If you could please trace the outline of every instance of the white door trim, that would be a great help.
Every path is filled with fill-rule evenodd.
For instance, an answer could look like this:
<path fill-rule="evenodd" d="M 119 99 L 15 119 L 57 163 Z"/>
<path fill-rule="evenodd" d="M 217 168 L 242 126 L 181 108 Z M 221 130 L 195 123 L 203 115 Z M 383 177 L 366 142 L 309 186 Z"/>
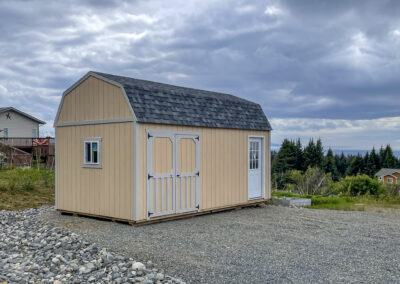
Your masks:
<path fill-rule="evenodd" d="M 265 199 L 265 159 L 266 149 L 265 136 L 255 135 L 248 135 L 247 152 L 247 177 L 248 183 L 247 181 L 248 187 L 247 186 L 248 195 L 247 193 L 248 199 L 249 200 L 258 199 L 263 198 L 261 199 Z M 251 198 L 249 198 L 249 179 L 248 172 L 250 160 L 249 157 L 250 139 L 252 138 L 261 138 L 261 153 L 260 157 L 262 158 L 261 165 L 261 187 L 262 185 L 261 197 Z"/>
<path fill-rule="evenodd" d="M 196 211 L 200 211 L 200 158 L 200 133 L 196 132 L 189 132 L 165 130 L 156 130 L 146 129 L 146 162 L 147 166 L 146 185 L 146 202 L 147 206 L 146 210 L 147 214 L 146 219 L 148 220 L 152 218 L 165 215 L 189 212 Z M 186 137 L 193 139 L 196 146 L 196 167 L 194 173 L 196 173 L 195 181 L 196 185 L 196 207 L 192 208 L 177 209 L 176 198 L 176 189 L 178 176 L 181 177 L 191 176 L 193 175 L 179 173 L 177 157 L 178 153 L 178 141 L 183 138 Z M 153 170 L 153 164 L 152 166 L 153 156 L 152 146 L 155 138 L 161 138 L 170 138 L 172 145 L 172 159 L 173 165 L 170 173 L 164 174 L 155 174 Z M 152 208 L 153 197 L 152 194 L 152 184 L 153 178 L 172 178 L 172 187 L 171 189 L 173 193 L 171 210 L 167 209 L 167 211 L 161 212 L 158 213 L 158 208 Z M 155 204 L 159 204 L 157 200 Z"/>

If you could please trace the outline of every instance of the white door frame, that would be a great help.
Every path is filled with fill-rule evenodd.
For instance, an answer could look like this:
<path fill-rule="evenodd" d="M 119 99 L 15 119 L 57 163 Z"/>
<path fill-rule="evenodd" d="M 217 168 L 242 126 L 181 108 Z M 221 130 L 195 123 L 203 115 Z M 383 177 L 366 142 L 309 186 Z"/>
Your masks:
<path fill-rule="evenodd" d="M 260 156 L 262 160 L 261 163 L 261 185 L 262 189 L 261 196 L 262 199 L 265 199 L 265 165 L 266 167 L 265 161 L 266 147 L 265 136 L 255 135 L 248 135 L 247 148 L 247 164 L 246 169 L 247 167 L 247 178 L 248 182 L 247 191 L 248 200 L 261 199 L 257 197 L 255 198 L 249 198 L 249 177 L 248 172 L 250 160 L 249 156 L 250 144 L 250 139 L 253 138 L 261 138 L 261 154 Z"/>
<path fill-rule="evenodd" d="M 146 162 L 147 166 L 146 185 L 146 192 L 147 206 L 146 210 L 147 214 L 146 218 L 148 220 L 155 217 L 172 214 L 196 211 L 200 211 L 200 162 L 201 158 L 200 153 L 200 133 L 196 132 L 190 132 L 166 130 L 156 130 L 146 129 Z M 157 178 L 164 178 L 173 177 L 173 183 L 172 187 L 173 195 L 173 207 L 172 209 L 162 213 L 155 213 L 148 211 L 150 210 L 154 211 L 152 207 L 152 201 L 153 201 L 150 188 L 152 188 L 152 181 L 150 177 L 154 178 L 155 174 L 153 171 L 152 159 L 153 155 L 152 148 L 152 144 L 155 138 L 161 138 L 170 138 L 172 145 L 172 155 L 173 165 L 170 173 L 162 175 L 157 175 Z M 193 138 L 196 145 L 196 166 L 194 171 L 197 176 L 195 180 L 196 186 L 196 208 L 176 209 L 176 196 L 177 176 L 183 177 L 191 175 L 187 174 L 183 174 L 179 172 L 178 167 L 177 154 L 178 156 L 178 143 L 180 139 L 186 137 Z"/>

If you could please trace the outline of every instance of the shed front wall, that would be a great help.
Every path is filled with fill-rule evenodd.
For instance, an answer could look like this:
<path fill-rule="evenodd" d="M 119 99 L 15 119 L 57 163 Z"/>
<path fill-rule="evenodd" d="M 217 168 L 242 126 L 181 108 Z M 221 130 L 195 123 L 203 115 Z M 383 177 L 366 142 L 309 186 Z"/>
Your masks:
<path fill-rule="evenodd" d="M 269 140 L 270 131 L 261 131 L 192 127 L 154 124 L 147 124 L 139 123 L 140 149 L 140 188 L 139 195 L 140 201 L 139 220 L 146 220 L 147 209 L 146 205 L 147 199 L 147 139 L 146 130 L 165 130 L 181 132 L 200 132 L 200 207 L 201 211 L 219 208 L 241 204 L 248 202 L 248 140 L 249 136 L 265 136 L 264 140 L 265 148 L 264 154 L 265 188 L 265 197 L 268 198 L 269 178 L 270 171 L 268 162 L 270 153 Z M 159 147 L 170 147 L 169 143 L 164 144 L 160 142 Z M 163 152 L 161 148 L 159 152 Z"/>
<path fill-rule="evenodd" d="M 133 122 L 120 123 L 56 127 L 57 159 L 57 209 L 101 216 L 115 217 L 120 219 L 133 220 L 133 168 L 134 164 L 133 155 Z M 101 155 L 102 168 L 83 168 L 83 138 L 91 138 L 98 137 L 102 138 L 101 147 Z"/>

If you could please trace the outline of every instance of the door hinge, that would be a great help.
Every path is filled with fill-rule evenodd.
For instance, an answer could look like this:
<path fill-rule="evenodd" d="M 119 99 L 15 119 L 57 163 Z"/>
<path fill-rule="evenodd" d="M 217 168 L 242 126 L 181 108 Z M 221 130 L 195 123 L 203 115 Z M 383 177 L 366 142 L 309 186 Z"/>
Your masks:
<path fill-rule="evenodd" d="M 148 217 L 150 217 L 153 213 L 152 214 L 149 210 L 148 212 Z"/>
<path fill-rule="evenodd" d="M 199 204 L 194 208 L 197 208 L 199 211 Z"/>
<path fill-rule="evenodd" d="M 198 136 L 196 137 L 194 138 L 199 141 L 199 136 Z"/>
<path fill-rule="evenodd" d="M 150 135 L 150 133 L 148 133 L 148 137 L 147 135 L 148 139 L 149 139 L 154 136 Z"/>
<path fill-rule="evenodd" d="M 199 176 L 199 171 L 195 174 L 198 176 Z"/>
<path fill-rule="evenodd" d="M 149 174 L 148 175 L 148 180 L 153 177 L 155 177 Z"/>

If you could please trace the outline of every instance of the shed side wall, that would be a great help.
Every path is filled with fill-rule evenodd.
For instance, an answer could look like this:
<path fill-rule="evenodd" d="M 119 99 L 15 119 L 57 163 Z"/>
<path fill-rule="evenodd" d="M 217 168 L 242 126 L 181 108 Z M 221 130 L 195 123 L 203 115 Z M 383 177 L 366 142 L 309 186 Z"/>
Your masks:
<path fill-rule="evenodd" d="M 153 129 L 179 131 L 200 132 L 200 180 L 201 194 L 200 198 L 201 206 L 201 210 L 206 210 L 228 206 L 232 206 L 248 202 L 248 182 L 247 178 L 248 170 L 248 139 L 249 135 L 260 136 L 265 136 L 265 197 L 268 198 L 269 178 L 270 171 L 268 161 L 270 153 L 269 140 L 270 131 L 264 131 L 238 130 L 179 126 L 151 124 L 139 124 L 140 142 L 140 213 L 139 220 L 146 219 L 146 191 L 147 174 L 146 153 L 147 140 L 146 129 Z"/>
<path fill-rule="evenodd" d="M 118 87 L 94 77 L 89 77 L 80 84 L 64 97 L 57 123 L 90 121 L 101 120 L 119 119 L 132 118 L 132 114 L 121 89 Z"/>
<path fill-rule="evenodd" d="M 57 208 L 61 210 L 66 210 L 96 215 L 113 217 L 123 219 L 133 220 L 133 122 L 128 122 L 124 123 L 118 123 L 78 126 L 56 127 L 57 147 L 57 169 L 58 173 L 57 182 Z M 101 145 L 102 165 L 101 169 L 82 167 L 83 159 L 83 138 L 89 138 L 91 137 L 101 137 L 102 141 Z"/>

